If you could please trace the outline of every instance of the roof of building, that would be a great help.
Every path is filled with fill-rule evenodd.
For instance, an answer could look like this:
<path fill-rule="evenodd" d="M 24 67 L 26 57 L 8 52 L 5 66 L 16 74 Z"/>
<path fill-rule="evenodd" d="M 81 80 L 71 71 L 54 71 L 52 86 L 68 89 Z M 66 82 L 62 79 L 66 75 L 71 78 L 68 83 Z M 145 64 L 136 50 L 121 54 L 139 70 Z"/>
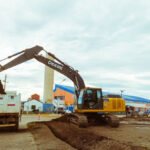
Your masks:
<path fill-rule="evenodd" d="M 63 85 L 55 84 L 55 89 L 52 91 L 55 92 L 57 88 L 59 88 L 70 93 L 74 94 L 74 87 Z"/>
<path fill-rule="evenodd" d="M 128 103 L 127 101 L 126 105 L 129 106 L 140 108 L 150 108 L 150 106 L 146 106 L 148 105 L 145 103 L 136 103 L 132 102 Z"/>
<path fill-rule="evenodd" d="M 150 99 L 148 99 L 141 97 L 136 96 L 126 95 L 123 94 L 122 97 L 127 101 L 142 102 L 146 103 L 150 103 Z M 70 86 L 56 84 L 55 87 L 54 92 L 55 92 L 57 88 L 61 89 L 70 93 L 74 94 L 74 87 Z M 115 93 L 105 92 L 104 90 L 103 95 L 114 94 L 119 95 L 121 94 Z"/>
<path fill-rule="evenodd" d="M 26 103 L 34 100 L 35 101 L 42 103 L 44 103 L 40 101 L 35 99 L 30 99 L 30 100 L 23 102 Z"/>
<path fill-rule="evenodd" d="M 139 102 L 150 103 L 150 99 L 148 99 L 141 97 L 128 95 L 123 95 L 122 97 L 127 101 L 132 101 Z"/>

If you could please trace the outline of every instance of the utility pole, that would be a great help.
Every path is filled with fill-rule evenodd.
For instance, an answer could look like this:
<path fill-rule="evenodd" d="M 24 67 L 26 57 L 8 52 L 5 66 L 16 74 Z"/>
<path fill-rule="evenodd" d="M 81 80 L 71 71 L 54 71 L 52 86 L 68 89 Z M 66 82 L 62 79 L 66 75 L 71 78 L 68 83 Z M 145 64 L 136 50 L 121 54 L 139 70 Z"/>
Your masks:
<path fill-rule="evenodd" d="M 4 91 L 6 88 L 7 78 L 7 74 L 5 74 L 5 79 L 3 80 L 4 84 Z"/>

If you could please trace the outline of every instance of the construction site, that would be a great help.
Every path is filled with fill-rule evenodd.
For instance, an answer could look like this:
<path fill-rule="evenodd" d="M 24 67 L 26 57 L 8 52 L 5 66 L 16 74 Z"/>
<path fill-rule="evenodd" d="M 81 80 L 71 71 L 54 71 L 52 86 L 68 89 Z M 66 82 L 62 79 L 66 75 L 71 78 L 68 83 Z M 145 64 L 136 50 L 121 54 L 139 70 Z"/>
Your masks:
<path fill-rule="evenodd" d="M 44 50 L 44 48 L 40 46 L 36 46 L 16 53 L 5 58 L 1 61 L 15 57 L 15 58 L 3 65 L 1 65 L 0 72 L 9 69 L 34 58 L 38 61 L 46 65 L 45 69 L 44 84 L 44 100 L 48 111 L 42 113 L 42 106 L 40 100 L 37 105 L 36 102 L 39 95 L 33 95 L 22 107 L 20 99 L 21 95 L 14 92 L 9 92 L 5 91 L 6 84 L 4 88 L 1 81 L 0 89 L 1 94 L 0 109 L 0 116 L 1 126 L 2 135 L 9 134 L 15 134 L 23 134 L 27 132 L 31 134 L 33 140 L 31 143 L 35 146 L 27 149 L 36 149 L 43 150 L 52 149 L 61 150 L 65 149 L 94 150 L 118 150 L 122 149 L 127 150 L 143 150 L 150 149 L 150 142 L 149 138 L 150 134 L 149 130 L 150 128 L 149 107 L 143 107 L 142 104 L 137 105 L 132 96 L 132 102 L 130 102 L 129 97 L 117 94 L 103 92 L 102 88 L 90 87 L 86 87 L 83 79 L 79 73 L 70 66 L 58 58 L 53 54 Z M 60 105 L 53 105 L 54 98 L 58 103 L 63 100 L 62 98 L 67 96 L 60 91 L 54 94 L 52 92 L 55 91 L 62 86 L 58 85 L 53 91 L 54 78 L 54 70 L 55 70 L 69 78 L 74 84 L 73 92 L 74 98 L 71 104 L 69 96 L 68 96 L 67 101 L 72 105 L 73 109 L 69 109 L 69 105 L 65 108 L 63 113 Z M 46 52 L 46 56 L 39 55 L 38 53 L 43 50 Z M 19 149 L 19 143 L 17 144 L 18 137 L 14 142 L 17 146 L 13 149 Z M 143 105 L 146 99 L 142 99 Z M 61 88 L 64 90 L 69 86 Z M 139 96 L 135 98 L 139 101 Z M 2 149 L 6 149 L 4 144 Z M 6 77 L 4 82 L 6 83 Z M 49 106 L 52 109 L 48 109 Z M 45 107 L 44 103 L 43 107 Z"/>
<path fill-rule="evenodd" d="M 4 1 L 0 0 L 0 7 L 1 11 L 0 16 L 0 84 L 0 150 L 150 150 L 150 73 L 149 69 L 150 59 L 150 32 L 149 28 L 150 22 L 150 1 L 142 0 L 116 0 L 112 1 L 108 0 L 103 1 L 97 0 L 46 0 L 42 1 L 36 0 L 29 1 L 23 0 Z"/>

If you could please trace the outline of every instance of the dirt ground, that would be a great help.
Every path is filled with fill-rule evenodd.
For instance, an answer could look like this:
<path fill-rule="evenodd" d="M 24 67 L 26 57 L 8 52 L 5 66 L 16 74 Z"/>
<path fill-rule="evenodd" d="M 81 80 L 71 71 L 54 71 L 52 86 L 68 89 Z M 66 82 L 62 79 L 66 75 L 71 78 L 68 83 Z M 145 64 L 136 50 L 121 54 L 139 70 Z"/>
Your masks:
<path fill-rule="evenodd" d="M 38 150 L 46 150 L 48 149 L 63 150 L 67 149 L 72 150 L 76 149 L 81 150 L 145 150 L 150 149 L 150 135 L 149 128 L 150 130 L 150 125 L 135 125 L 135 121 L 133 126 L 133 124 L 129 121 L 129 125 L 125 123 L 121 124 L 119 128 L 112 128 L 108 126 L 100 125 L 102 126 L 91 126 L 87 128 L 80 128 L 75 125 L 63 122 L 52 120 L 54 121 L 50 121 L 43 123 L 38 123 L 37 128 L 32 130 L 32 134 L 34 135 L 35 140 L 37 144 Z"/>
<path fill-rule="evenodd" d="M 52 132 L 45 124 L 42 123 L 38 124 L 40 123 L 36 124 L 36 127 L 34 124 L 34 129 L 30 129 L 30 130 L 34 137 L 35 142 L 37 146 L 37 150 L 77 150 L 65 142 L 57 138 Z"/>
<path fill-rule="evenodd" d="M 124 133 L 128 132 L 128 127 L 124 128 L 123 126 L 119 128 L 113 128 L 105 126 L 91 127 L 90 127 L 83 129 L 71 124 L 69 124 L 62 122 L 58 122 L 54 121 L 52 122 L 47 123 L 48 126 L 56 136 L 65 141 L 77 149 L 82 150 L 144 150 L 149 146 L 147 140 L 147 146 L 146 144 L 142 145 L 141 143 L 132 144 L 134 143 L 129 141 L 131 140 L 126 140 L 129 138 L 126 136 L 130 136 L 130 134 L 125 134 Z M 138 134 L 141 134 L 141 132 L 139 132 L 133 137 L 134 139 L 134 140 L 139 139 Z M 123 132 L 121 135 L 120 131 L 123 130 Z M 118 136 L 119 134 L 120 136 L 119 138 Z M 133 130 L 133 129 L 134 128 L 130 129 Z M 132 134 L 134 131 L 132 133 L 130 132 Z"/>
<path fill-rule="evenodd" d="M 146 150 L 150 149 L 150 120 L 145 121 L 141 120 L 141 121 L 133 119 L 125 119 L 121 120 L 121 124 L 119 128 L 112 128 L 107 125 L 91 126 L 84 128 L 79 128 L 78 126 L 68 123 L 62 122 L 58 119 L 53 121 L 52 118 L 43 118 L 39 121 L 37 117 L 29 116 L 25 116 L 20 124 L 20 128 L 18 132 L 10 132 L 6 131 L 2 132 L 0 130 L 0 150 L 23 150 L 27 149 L 32 150 Z M 28 130 L 26 124 L 28 124 Z"/>
<path fill-rule="evenodd" d="M 150 149 L 150 126 L 146 125 L 120 125 L 120 127 L 118 128 L 102 127 L 104 126 L 98 127 L 91 127 L 87 130 L 89 130 L 97 135 L 104 136 L 110 138 L 111 138 L 120 142 L 125 143 L 130 145 L 139 146 L 148 147 L 146 148 Z"/>

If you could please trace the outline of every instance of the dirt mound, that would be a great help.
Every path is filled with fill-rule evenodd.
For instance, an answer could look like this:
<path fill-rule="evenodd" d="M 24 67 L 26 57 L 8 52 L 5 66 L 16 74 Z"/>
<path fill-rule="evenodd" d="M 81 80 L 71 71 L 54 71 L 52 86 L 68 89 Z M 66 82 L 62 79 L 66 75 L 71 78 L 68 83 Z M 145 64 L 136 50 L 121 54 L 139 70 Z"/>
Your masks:
<path fill-rule="evenodd" d="M 90 147 L 90 145 L 95 145 L 96 142 L 97 144 L 97 142 L 102 140 L 106 138 L 104 137 L 97 136 L 91 133 L 90 134 L 87 132 L 81 129 L 76 127 L 75 125 L 69 124 L 69 125 L 65 123 L 59 122 L 51 122 L 46 124 L 48 125 L 48 126 L 57 137 L 63 140 L 68 143 L 74 147 L 78 149 L 84 149 L 88 150 L 88 147 Z"/>
<path fill-rule="evenodd" d="M 82 150 L 146 150 L 146 148 L 142 147 L 134 146 L 119 142 L 109 138 L 108 137 L 100 136 L 86 130 L 87 129 L 82 129 L 78 127 L 75 125 L 63 122 L 56 121 L 52 121 L 50 122 L 46 122 L 46 124 L 52 131 L 56 136 L 69 144 L 77 149 Z"/>

